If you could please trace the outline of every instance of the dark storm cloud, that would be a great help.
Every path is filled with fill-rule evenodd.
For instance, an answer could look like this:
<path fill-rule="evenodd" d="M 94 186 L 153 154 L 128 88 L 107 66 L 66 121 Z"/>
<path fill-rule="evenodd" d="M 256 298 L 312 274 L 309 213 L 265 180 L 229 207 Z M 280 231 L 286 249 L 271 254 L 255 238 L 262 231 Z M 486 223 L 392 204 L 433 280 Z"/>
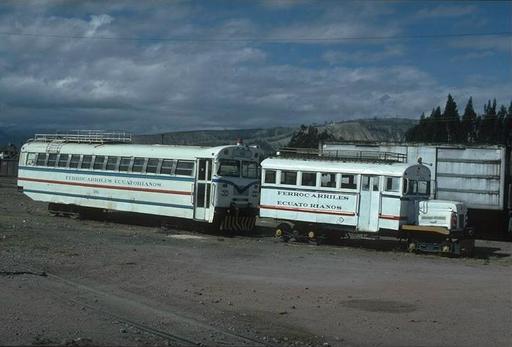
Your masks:
<path fill-rule="evenodd" d="M 353 3 L 320 12 L 320 17 L 292 19 L 268 23 L 261 18 L 261 12 L 271 15 L 309 5 L 307 1 L 296 3 L 282 1 L 278 7 L 266 2 L 255 8 L 260 14 L 252 16 L 242 11 L 206 8 L 202 2 L 49 2 L 7 2 L 0 5 L 0 33 L 34 34 L 26 36 L 2 35 L 0 43 L 0 126 L 31 126 L 54 128 L 114 128 L 144 132 L 185 129 L 255 127 L 317 122 L 363 117 L 405 115 L 414 117 L 443 100 L 448 92 L 457 92 L 464 96 L 480 90 L 455 85 L 445 86 L 429 73 L 413 64 L 388 60 L 407 56 L 407 47 L 394 43 L 388 45 L 371 43 L 375 53 L 368 55 L 364 49 L 354 49 L 349 46 L 323 47 L 314 63 L 301 59 L 282 59 L 276 45 L 250 41 L 221 41 L 234 37 L 283 38 L 326 37 L 401 33 L 403 29 L 398 23 L 383 24 L 380 17 L 394 14 L 388 5 L 358 6 Z M 314 43 L 305 43 L 289 49 L 299 56 L 307 56 L 319 49 Z M 201 40 L 157 40 L 153 38 L 188 38 Z M 495 96 L 500 97 L 500 89 L 496 88 Z M 388 59 L 386 66 L 379 63 Z"/>

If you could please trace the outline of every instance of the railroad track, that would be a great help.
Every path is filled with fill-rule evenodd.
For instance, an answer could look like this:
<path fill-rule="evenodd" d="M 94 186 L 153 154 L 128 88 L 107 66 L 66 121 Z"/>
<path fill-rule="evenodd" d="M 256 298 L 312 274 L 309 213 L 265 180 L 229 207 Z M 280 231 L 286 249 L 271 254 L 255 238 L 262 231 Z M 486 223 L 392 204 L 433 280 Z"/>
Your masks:
<path fill-rule="evenodd" d="M 53 273 L 37 271 L 24 267 L 23 271 L 18 271 L 4 272 L 8 275 L 18 275 L 25 274 L 41 276 L 76 290 L 79 295 L 75 297 L 64 297 L 61 291 L 58 295 L 51 291 L 49 293 L 60 301 L 65 300 L 98 313 L 109 318 L 133 327 L 152 335 L 167 340 L 175 345 L 184 346 L 206 346 L 210 344 L 214 345 L 235 346 L 271 346 L 272 344 L 266 343 L 250 337 L 230 331 L 223 330 L 177 313 L 162 309 L 153 307 L 145 303 L 118 295 L 106 292 L 102 290 L 73 280 L 67 279 Z M 133 319 L 124 315 L 105 308 L 109 305 L 101 306 L 100 302 L 107 302 L 114 306 L 121 304 L 125 307 L 127 305 L 139 310 L 143 310 L 149 314 L 155 314 L 169 318 L 175 322 L 186 325 L 189 329 L 194 330 L 196 337 L 198 331 L 209 333 L 211 338 L 207 342 L 181 335 L 166 331 Z M 92 304 L 86 300 L 88 295 L 93 295 L 94 299 L 88 301 L 98 302 L 98 304 Z"/>

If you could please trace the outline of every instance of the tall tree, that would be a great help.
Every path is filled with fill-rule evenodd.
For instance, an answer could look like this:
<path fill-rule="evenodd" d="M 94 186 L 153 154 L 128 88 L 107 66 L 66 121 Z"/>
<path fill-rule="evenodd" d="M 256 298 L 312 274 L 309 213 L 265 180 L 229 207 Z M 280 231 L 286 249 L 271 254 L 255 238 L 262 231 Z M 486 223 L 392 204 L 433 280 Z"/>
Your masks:
<path fill-rule="evenodd" d="M 476 134 L 477 126 L 477 115 L 474 109 L 473 104 L 472 97 L 470 97 L 467 103 L 462 117 L 461 128 L 461 135 L 459 139 L 463 142 L 468 143 L 472 143 L 476 142 L 477 138 L 477 132 Z"/>
<path fill-rule="evenodd" d="M 497 120 L 496 109 L 497 104 L 496 103 L 496 99 L 494 99 L 492 105 L 490 99 L 484 107 L 484 113 L 481 118 L 479 126 L 479 142 L 486 143 L 496 143 L 496 136 L 495 132 Z"/>
<path fill-rule="evenodd" d="M 503 105 L 501 105 L 497 113 L 497 118 L 495 122 L 495 130 L 496 142 L 500 144 L 505 144 L 506 142 L 505 137 L 506 139 L 505 119 L 507 115 L 507 108 Z"/>
<path fill-rule="evenodd" d="M 456 103 L 450 93 L 448 96 L 444 111 L 442 115 L 442 120 L 444 123 L 445 134 L 443 140 L 449 143 L 458 142 L 459 138 L 459 133 L 460 119 Z"/>
<path fill-rule="evenodd" d="M 446 141 L 446 132 L 441 110 L 439 105 L 434 109 L 430 118 L 431 126 L 429 130 L 430 140 L 437 143 Z"/>
<path fill-rule="evenodd" d="M 505 118 L 503 123 L 504 135 L 504 144 L 509 145 L 507 146 L 512 146 L 512 101 L 511 101 L 507 111 L 507 114 Z"/>

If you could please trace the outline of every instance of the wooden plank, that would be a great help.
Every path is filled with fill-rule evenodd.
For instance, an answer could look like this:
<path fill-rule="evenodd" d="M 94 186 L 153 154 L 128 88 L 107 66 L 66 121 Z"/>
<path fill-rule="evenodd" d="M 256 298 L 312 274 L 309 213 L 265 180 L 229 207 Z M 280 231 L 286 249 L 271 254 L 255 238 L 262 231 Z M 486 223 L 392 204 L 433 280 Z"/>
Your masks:
<path fill-rule="evenodd" d="M 402 224 L 401 229 L 405 231 L 422 232 L 433 233 L 445 235 L 449 235 L 449 231 L 447 228 L 434 226 L 428 226 L 408 225 L 403 225 Z"/>

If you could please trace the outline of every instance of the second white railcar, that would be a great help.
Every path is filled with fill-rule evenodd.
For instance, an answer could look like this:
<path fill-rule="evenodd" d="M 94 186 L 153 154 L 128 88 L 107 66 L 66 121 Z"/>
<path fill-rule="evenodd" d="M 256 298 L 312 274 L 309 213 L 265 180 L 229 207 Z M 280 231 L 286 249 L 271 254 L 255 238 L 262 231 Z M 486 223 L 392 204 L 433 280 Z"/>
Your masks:
<path fill-rule="evenodd" d="M 375 233 L 390 232 L 397 236 L 424 235 L 463 239 L 467 236 L 466 219 L 467 210 L 462 203 L 451 201 L 429 200 L 431 176 L 429 168 L 421 164 L 414 165 L 402 163 L 373 163 L 351 162 L 318 158 L 314 160 L 308 159 L 275 157 L 266 159 L 262 162 L 262 182 L 260 209 L 260 216 L 271 218 L 281 221 L 276 231 L 279 236 L 287 233 L 313 235 L 318 232 L 319 227 L 325 227 L 341 231 L 343 235 L 350 232 Z"/>

